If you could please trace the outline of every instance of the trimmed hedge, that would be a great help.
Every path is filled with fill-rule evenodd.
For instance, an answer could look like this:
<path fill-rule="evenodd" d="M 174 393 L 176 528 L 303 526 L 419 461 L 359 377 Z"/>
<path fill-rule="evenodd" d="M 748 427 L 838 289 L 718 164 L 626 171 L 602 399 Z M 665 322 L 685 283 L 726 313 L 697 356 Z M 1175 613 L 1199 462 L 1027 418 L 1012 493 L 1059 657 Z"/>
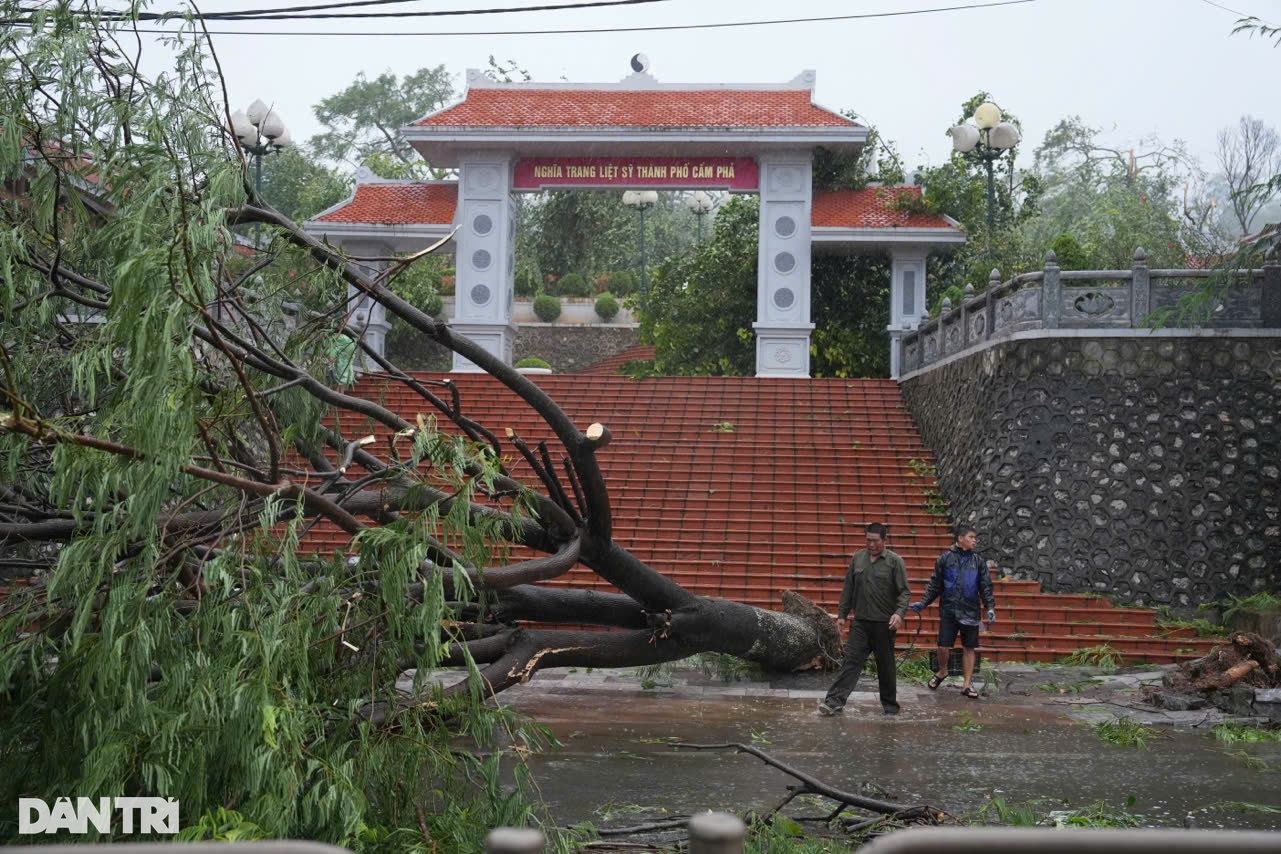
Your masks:
<path fill-rule="evenodd" d="M 635 292 L 638 288 L 638 282 L 636 276 L 629 271 L 624 270 L 610 274 L 609 279 L 609 292 L 617 297 L 625 297 Z"/>
<path fill-rule="evenodd" d="M 543 322 L 550 323 L 555 321 L 561 314 L 562 310 L 560 301 L 557 297 L 544 293 L 536 296 L 533 302 L 533 309 L 536 316 Z"/>
<path fill-rule="evenodd" d="M 560 296 L 569 297 L 587 297 L 592 295 L 593 291 L 591 284 L 581 275 L 577 273 L 568 273 L 557 282 L 556 291 Z"/>
<path fill-rule="evenodd" d="M 544 360 L 536 357 L 526 357 L 516 362 L 514 368 L 536 368 L 551 369 L 551 365 Z"/>
<path fill-rule="evenodd" d="M 603 321 L 608 322 L 616 316 L 619 310 L 619 302 L 609 293 L 607 292 L 602 294 L 596 299 L 594 307 L 596 313 Z"/>

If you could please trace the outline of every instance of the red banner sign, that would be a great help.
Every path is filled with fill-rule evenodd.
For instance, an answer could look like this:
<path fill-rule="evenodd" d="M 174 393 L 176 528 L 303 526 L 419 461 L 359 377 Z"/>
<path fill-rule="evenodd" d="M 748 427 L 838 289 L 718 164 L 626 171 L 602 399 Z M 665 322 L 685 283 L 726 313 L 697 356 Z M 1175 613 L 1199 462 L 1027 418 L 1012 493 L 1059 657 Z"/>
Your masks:
<path fill-rule="evenodd" d="M 522 158 L 516 161 L 513 190 L 535 190 L 552 187 L 576 186 L 581 187 L 629 187 L 710 188 L 743 191 L 757 190 L 759 185 L 759 168 L 754 158 L 706 157 L 608 157 L 600 158 L 578 157 Z"/>

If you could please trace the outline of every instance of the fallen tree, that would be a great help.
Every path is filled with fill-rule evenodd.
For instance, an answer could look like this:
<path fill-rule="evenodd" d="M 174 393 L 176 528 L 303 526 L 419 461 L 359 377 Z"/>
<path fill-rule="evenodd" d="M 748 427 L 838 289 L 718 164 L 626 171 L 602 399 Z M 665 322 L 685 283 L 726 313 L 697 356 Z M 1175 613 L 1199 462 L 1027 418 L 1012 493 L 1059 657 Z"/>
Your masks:
<path fill-rule="evenodd" d="M 693 594 L 640 560 L 614 539 L 609 492 L 598 461 L 612 440 L 607 425 L 574 423 L 537 385 L 399 295 L 396 278 L 420 258 L 352 259 L 312 238 L 254 194 L 211 53 L 197 23 L 176 43 L 163 81 L 141 73 L 142 40 L 127 17 L 107 20 L 90 3 L 31 14 L 15 2 L 0 2 L 0 16 L 25 23 L 0 35 L 3 255 L 0 327 L 0 576 L 10 584 L 0 608 L 0 761 L 25 773 L 4 775 L 3 796 L 148 792 L 176 797 L 207 827 L 222 827 L 218 810 L 242 809 L 276 833 L 350 841 L 375 801 L 380 823 L 428 840 L 445 831 L 453 791 L 487 789 L 491 813 L 469 817 L 479 824 L 515 823 L 492 788 L 497 761 L 448 746 L 452 726 L 476 734 L 498 724 L 525 739 L 483 700 L 550 666 L 625 667 L 717 651 L 785 671 L 840 656 L 835 629 L 821 609 L 796 597 L 777 612 Z M 534 444 L 476 422 L 453 383 L 414 378 L 369 352 L 389 379 L 415 392 L 424 412 L 413 419 L 352 393 L 333 364 L 334 343 L 355 303 L 367 296 L 422 335 L 473 361 L 526 402 L 543 419 L 557 444 Z M 425 765 L 451 782 L 425 820 L 421 802 L 376 790 L 378 783 L 419 778 Z M 312 555 L 298 543 L 322 519 L 350 535 L 350 549 L 339 555 Z M 587 567 L 617 591 L 606 593 L 545 586 L 577 566 Z M 470 677 L 442 691 L 425 677 L 439 667 L 464 667 Z M 416 670 L 414 691 L 396 690 L 397 678 Z"/>

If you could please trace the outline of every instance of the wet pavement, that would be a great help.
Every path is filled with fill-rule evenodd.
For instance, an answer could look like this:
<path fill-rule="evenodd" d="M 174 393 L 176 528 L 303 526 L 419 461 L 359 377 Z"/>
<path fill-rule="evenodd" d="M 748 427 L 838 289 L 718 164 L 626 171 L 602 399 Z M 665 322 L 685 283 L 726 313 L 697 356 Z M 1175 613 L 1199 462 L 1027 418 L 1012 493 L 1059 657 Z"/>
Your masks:
<path fill-rule="evenodd" d="M 843 714 L 824 718 L 815 712 L 830 677 L 819 674 L 794 675 L 769 683 L 724 683 L 697 670 L 679 671 L 654 684 L 629 671 L 546 671 L 500 696 L 503 702 L 549 726 L 565 747 L 528 759 L 543 797 L 560 823 L 587 821 L 610 827 L 704 809 L 769 809 L 786 795 L 792 779 L 748 754 L 673 749 L 671 741 L 750 744 L 838 788 L 908 803 L 926 802 L 957 815 L 970 815 L 994 797 L 1015 804 L 1045 799 L 1044 809 L 1075 809 L 1099 802 L 1140 815 L 1150 824 L 1180 824 L 1192 813 L 1199 826 L 1281 829 L 1281 743 L 1224 745 L 1206 735 L 1222 717 L 1217 711 L 1165 712 L 1142 703 L 1139 687 L 1160 678 L 1160 672 L 1145 671 L 1101 677 L 1083 669 L 1009 665 L 988 697 L 976 701 L 961 697 L 957 678 L 936 692 L 899 679 L 900 716 L 882 716 L 873 678 L 863 680 Z M 1094 734 L 1089 722 L 1124 717 L 1157 724 L 1158 734 L 1144 750 L 1105 743 Z M 1234 802 L 1269 805 L 1276 813 L 1239 810 Z M 799 815 L 826 813 L 826 805 L 800 808 Z"/>

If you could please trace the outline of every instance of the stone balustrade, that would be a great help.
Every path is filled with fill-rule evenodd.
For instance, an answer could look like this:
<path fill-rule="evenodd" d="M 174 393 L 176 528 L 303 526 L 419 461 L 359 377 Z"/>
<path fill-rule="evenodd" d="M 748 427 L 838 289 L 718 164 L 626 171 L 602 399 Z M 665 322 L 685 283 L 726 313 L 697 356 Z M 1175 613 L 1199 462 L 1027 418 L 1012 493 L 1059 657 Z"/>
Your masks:
<path fill-rule="evenodd" d="M 1041 271 L 1022 274 L 1002 282 L 998 271 L 994 269 L 987 290 L 976 295 L 969 285 L 959 307 L 944 299 L 942 313 L 899 337 L 898 373 L 902 377 L 1032 330 L 1052 337 L 1056 330 L 1146 330 L 1154 326 L 1213 329 L 1281 329 L 1281 265 L 1274 253 L 1262 269 L 1230 271 L 1187 269 L 1149 269 L 1143 249 L 1137 249 L 1131 270 L 1061 271 L 1051 250 Z M 1194 306 L 1192 297 L 1209 292 L 1211 297 Z"/>

